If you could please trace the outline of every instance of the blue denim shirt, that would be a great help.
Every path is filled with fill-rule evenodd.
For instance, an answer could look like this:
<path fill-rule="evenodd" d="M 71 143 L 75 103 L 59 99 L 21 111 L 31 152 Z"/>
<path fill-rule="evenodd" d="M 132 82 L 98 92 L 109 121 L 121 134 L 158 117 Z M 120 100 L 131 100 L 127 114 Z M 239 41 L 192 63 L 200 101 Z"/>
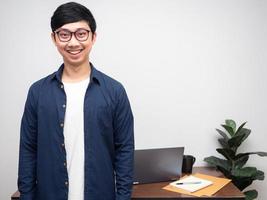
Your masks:
<path fill-rule="evenodd" d="M 91 64 L 91 70 L 90 81 L 85 95 L 84 104 L 84 149 L 85 155 L 84 200 L 129 200 L 131 196 L 133 177 L 134 140 L 133 125 L 133 117 L 128 98 L 123 86 L 118 82 L 97 70 Z M 66 165 L 66 153 L 63 134 L 66 98 L 61 78 L 64 66 L 63 64 L 58 71 L 36 82 L 30 87 L 27 98 L 21 124 L 18 179 L 18 187 L 21 194 L 20 200 L 68 200 L 68 175 Z"/>

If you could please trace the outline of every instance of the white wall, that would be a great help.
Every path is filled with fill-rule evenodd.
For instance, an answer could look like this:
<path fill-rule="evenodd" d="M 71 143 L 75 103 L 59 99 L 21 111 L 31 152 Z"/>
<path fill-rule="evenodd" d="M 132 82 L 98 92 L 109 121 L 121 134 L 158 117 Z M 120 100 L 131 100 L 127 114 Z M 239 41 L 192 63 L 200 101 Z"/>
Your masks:
<path fill-rule="evenodd" d="M 89 7 L 95 16 L 98 26 L 97 30 L 98 36 L 97 41 L 91 56 L 91 60 L 97 68 L 121 81 L 127 89 L 135 117 L 135 128 L 136 148 L 179 146 L 185 146 L 185 153 L 197 156 L 197 166 L 205 165 L 202 158 L 212 155 L 217 155 L 215 149 L 218 145 L 216 140 L 217 136 L 215 130 L 227 118 L 233 118 L 239 123 L 248 121 L 247 127 L 252 129 L 252 133 L 242 148 L 243 151 L 267 150 L 265 143 L 267 106 L 267 22 L 267 1 L 261 0 L 146 0 L 110 0 L 79 1 Z M 50 39 L 50 18 L 55 8 L 65 1 L 55 0 L 44 1 L 38 0 L 28 0 L 22 1 L 11 0 L 1 1 L 0 12 L 0 45 L 1 68 L 0 79 L 1 108 L 0 123 L 0 160 L 0 199 L 9 199 L 10 194 L 16 190 L 16 186 L 20 121 L 28 88 L 32 82 L 56 70 L 61 63 L 61 59 Z M 250 164 L 259 168 L 267 173 L 267 158 L 251 157 Z M 266 185 L 267 180 L 253 183 L 253 187 L 259 190 L 259 200 L 267 199 Z"/>

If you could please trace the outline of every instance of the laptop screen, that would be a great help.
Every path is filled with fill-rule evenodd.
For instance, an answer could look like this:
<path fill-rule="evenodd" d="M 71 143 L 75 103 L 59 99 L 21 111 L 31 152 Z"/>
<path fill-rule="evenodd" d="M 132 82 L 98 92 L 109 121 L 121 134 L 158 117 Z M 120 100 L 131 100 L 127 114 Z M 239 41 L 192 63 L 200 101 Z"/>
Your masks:
<path fill-rule="evenodd" d="M 135 150 L 134 161 L 134 184 L 148 183 L 168 181 L 177 180 L 181 176 L 182 170 L 182 163 L 183 159 L 184 147 L 177 147 L 173 148 L 169 148 L 151 149 Z"/>

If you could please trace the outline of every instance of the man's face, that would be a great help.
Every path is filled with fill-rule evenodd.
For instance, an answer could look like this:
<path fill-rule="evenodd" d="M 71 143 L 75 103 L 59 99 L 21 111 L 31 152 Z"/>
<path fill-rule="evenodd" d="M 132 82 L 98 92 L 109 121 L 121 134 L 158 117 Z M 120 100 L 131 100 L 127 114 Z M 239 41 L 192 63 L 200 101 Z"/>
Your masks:
<path fill-rule="evenodd" d="M 70 23 L 66 24 L 59 28 L 53 33 L 51 35 L 54 42 L 59 52 L 62 56 L 65 64 L 73 66 L 80 66 L 85 63 L 89 63 L 89 54 L 91 50 L 96 38 L 96 34 L 93 34 L 90 29 L 89 25 L 84 21 L 78 21 L 80 22 Z M 88 36 L 88 38 L 85 37 Z"/>

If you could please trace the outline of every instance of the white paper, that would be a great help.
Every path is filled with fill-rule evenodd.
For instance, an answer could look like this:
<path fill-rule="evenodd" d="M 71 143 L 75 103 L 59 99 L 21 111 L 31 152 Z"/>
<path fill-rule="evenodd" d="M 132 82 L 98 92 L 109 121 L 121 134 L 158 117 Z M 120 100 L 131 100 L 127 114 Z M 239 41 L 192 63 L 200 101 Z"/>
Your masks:
<path fill-rule="evenodd" d="M 202 179 L 191 175 L 187 177 L 171 183 L 170 185 L 171 185 L 178 188 L 189 191 L 190 192 L 194 192 L 208 186 L 212 184 L 212 181 L 210 181 L 203 179 Z M 181 184 L 182 183 L 184 184 Z"/>

